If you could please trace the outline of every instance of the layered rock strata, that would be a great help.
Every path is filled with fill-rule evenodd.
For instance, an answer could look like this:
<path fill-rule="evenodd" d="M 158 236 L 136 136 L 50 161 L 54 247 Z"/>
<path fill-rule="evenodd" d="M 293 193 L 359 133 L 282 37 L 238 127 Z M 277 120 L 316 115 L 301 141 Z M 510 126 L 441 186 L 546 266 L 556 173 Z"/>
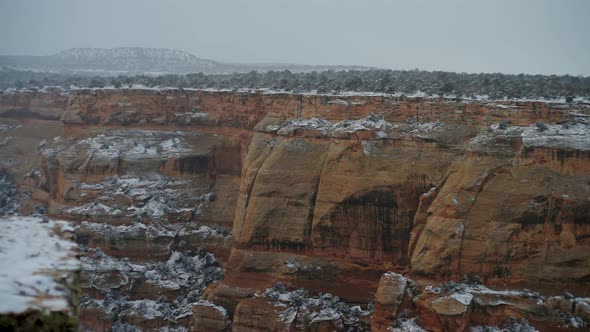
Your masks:
<path fill-rule="evenodd" d="M 462 100 L 406 98 L 383 96 L 341 96 L 165 90 L 80 90 L 67 93 L 28 92 L 0 94 L 0 165 L 16 180 L 20 213 L 42 212 L 79 221 L 78 240 L 84 251 L 83 288 L 86 295 L 82 317 L 91 331 L 119 326 L 156 330 L 166 327 L 197 329 L 199 324 L 216 330 L 265 328 L 344 329 L 347 323 L 343 316 L 315 328 L 304 311 L 275 326 L 262 318 L 278 316 L 289 303 L 256 297 L 280 280 L 316 293 L 331 293 L 365 312 L 376 291 L 375 314 L 371 321 L 374 329 L 385 330 L 396 323 L 401 311 L 417 312 L 421 318 L 400 322 L 410 326 L 415 323 L 430 329 L 462 329 L 475 324 L 495 324 L 472 314 L 473 309 L 450 295 L 409 295 L 381 274 L 387 270 L 434 282 L 478 274 L 486 284 L 523 284 L 552 293 L 554 288 L 575 290 L 580 298 L 590 295 L 584 283 L 590 275 L 590 106 L 508 101 L 484 103 Z M 224 273 L 203 274 L 205 282 L 153 276 L 165 269 L 191 275 L 195 263 L 200 270 L 223 268 Z M 216 256 L 200 268 L 205 249 Z"/>

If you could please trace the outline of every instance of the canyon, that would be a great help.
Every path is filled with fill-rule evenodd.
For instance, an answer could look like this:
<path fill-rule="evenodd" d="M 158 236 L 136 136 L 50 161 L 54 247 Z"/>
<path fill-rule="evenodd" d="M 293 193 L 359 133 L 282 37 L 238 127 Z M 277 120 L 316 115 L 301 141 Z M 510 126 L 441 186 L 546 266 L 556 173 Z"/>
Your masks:
<path fill-rule="evenodd" d="M 529 101 L 482 101 L 463 99 L 409 97 L 374 94 L 323 95 L 272 92 L 171 89 L 68 89 L 54 88 L 41 91 L 9 91 L 0 94 L 0 169 L 15 185 L 14 204 L 21 215 L 44 215 L 73 223 L 81 261 L 79 326 L 82 331 L 157 331 L 347 331 L 352 330 L 395 331 L 459 331 L 518 325 L 545 331 L 583 329 L 590 317 L 590 105 Z"/>

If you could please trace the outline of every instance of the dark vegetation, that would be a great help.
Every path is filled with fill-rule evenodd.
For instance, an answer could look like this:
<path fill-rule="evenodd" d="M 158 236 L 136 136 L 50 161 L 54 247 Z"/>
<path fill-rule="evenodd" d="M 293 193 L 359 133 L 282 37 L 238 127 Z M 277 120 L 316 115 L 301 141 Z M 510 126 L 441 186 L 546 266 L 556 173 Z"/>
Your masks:
<path fill-rule="evenodd" d="M 78 323 L 74 318 L 63 312 L 43 312 L 36 310 L 28 310 L 28 311 L 16 314 L 14 313 L 4 313 L 0 315 L 0 331 L 16 331 L 20 332 L 31 331 L 47 332 L 58 331 L 78 331 Z"/>
<path fill-rule="evenodd" d="M 5 68 L 0 72 L 0 89 L 13 88 L 39 89 L 45 86 L 58 86 L 84 88 L 120 87 L 130 87 L 137 84 L 148 87 L 162 87 L 212 89 L 257 89 L 264 88 L 297 92 L 338 93 L 347 91 L 364 92 L 413 94 L 419 91 L 429 95 L 452 95 L 468 97 L 487 96 L 492 99 L 539 98 L 565 98 L 567 102 L 573 102 L 576 97 L 590 98 L 590 77 L 563 75 L 510 75 L 497 73 L 489 74 L 473 74 L 436 71 L 432 72 L 415 70 L 406 71 L 394 70 L 367 70 L 329 71 L 302 73 L 294 73 L 290 71 L 277 71 L 208 75 L 197 73 L 182 75 L 173 74 L 157 76 L 140 75 L 136 76 L 77 76 L 17 70 Z"/>
<path fill-rule="evenodd" d="M 16 196 L 17 191 L 14 181 L 7 171 L 0 169 L 0 216 L 7 215 L 12 215 L 18 212 L 19 205 L 17 201 Z"/>

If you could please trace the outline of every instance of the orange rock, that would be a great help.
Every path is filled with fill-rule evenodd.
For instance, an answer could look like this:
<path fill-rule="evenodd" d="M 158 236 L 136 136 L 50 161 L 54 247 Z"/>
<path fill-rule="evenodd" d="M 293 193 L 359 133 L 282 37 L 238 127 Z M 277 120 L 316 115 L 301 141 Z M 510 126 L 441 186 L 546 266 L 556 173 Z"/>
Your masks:
<path fill-rule="evenodd" d="M 276 303 L 271 303 L 267 298 L 252 298 L 242 300 L 238 305 L 234 314 L 232 332 L 251 331 L 288 331 L 294 328 L 296 311 L 290 312 L 286 311 L 286 307 Z"/>
<path fill-rule="evenodd" d="M 390 331 L 390 327 L 393 326 L 397 317 L 398 310 L 402 302 L 403 297 L 405 296 L 407 280 L 405 277 L 399 274 L 388 272 L 381 277 L 375 296 L 375 310 L 371 322 L 371 331 Z"/>
<path fill-rule="evenodd" d="M 197 332 L 198 331 L 214 331 L 219 332 L 230 331 L 230 321 L 226 311 L 223 307 L 218 306 L 206 301 L 200 301 L 192 305 L 192 324 L 191 331 Z"/>
<path fill-rule="evenodd" d="M 209 299 L 233 311 L 240 301 L 241 328 L 285 328 L 261 318 L 276 316 L 278 308 L 246 298 L 280 278 L 317 291 L 327 290 L 351 301 L 368 301 L 384 271 L 408 272 L 436 279 L 475 274 L 493 282 L 539 281 L 582 282 L 590 276 L 590 210 L 588 124 L 584 117 L 570 113 L 567 107 L 535 102 L 501 102 L 482 104 L 475 102 L 377 96 L 334 96 L 197 91 L 81 90 L 67 94 L 31 92 L 0 95 L 0 117 L 22 125 L 22 129 L 0 134 L 2 139 L 14 134 L 19 141 L 0 146 L 0 160 L 17 175 L 19 190 L 32 192 L 31 199 L 23 196 L 21 206 L 31 213 L 36 203 L 48 204 L 50 214 L 116 225 L 136 222 L 127 208 L 137 208 L 146 202 L 130 200 L 127 194 L 105 195 L 105 190 L 82 188 L 100 183 L 109 177 L 158 175 L 190 182 L 178 199 L 192 207 L 146 217 L 144 221 L 171 224 L 190 222 L 222 225 L 233 230 L 234 240 L 210 240 L 178 235 L 178 240 L 188 249 L 203 245 L 227 259 L 226 281 L 205 293 Z M 117 131 L 128 134 L 132 143 L 151 132 L 167 133 L 179 130 L 185 132 L 186 153 L 132 153 L 132 144 L 116 155 L 100 154 L 101 149 L 78 143 L 82 140 Z M 80 234 L 90 244 L 113 254 L 139 260 L 162 259 L 169 253 L 171 243 L 139 234 L 120 234 L 114 239 L 80 229 Z M 431 329 L 464 329 L 469 319 L 485 321 L 453 297 L 415 299 L 421 324 Z M 376 319 L 395 317 L 396 302 L 385 281 L 378 292 Z M 93 214 L 64 212 L 102 198 L 115 208 Z M 485 315 L 499 319 L 516 310 L 512 306 L 488 306 Z M 44 174 L 36 181 L 23 176 L 34 167 Z M 546 131 L 534 129 L 536 121 L 548 124 Z M 214 192 L 215 199 L 199 200 L 199 196 Z M 584 316 L 584 303 L 576 307 Z M 48 140 L 39 148 L 40 138 Z M 293 258 L 298 264 L 285 264 Z"/>

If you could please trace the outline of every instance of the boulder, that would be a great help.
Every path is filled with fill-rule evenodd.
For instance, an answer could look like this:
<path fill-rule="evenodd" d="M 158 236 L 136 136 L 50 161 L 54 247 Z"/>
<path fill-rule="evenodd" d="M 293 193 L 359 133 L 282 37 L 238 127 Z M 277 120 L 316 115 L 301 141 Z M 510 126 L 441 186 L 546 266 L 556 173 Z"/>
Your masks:
<path fill-rule="evenodd" d="M 372 317 L 371 326 L 372 331 L 388 331 L 389 327 L 393 325 L 397 317 L 398 310 L 404 297 L 408 280 L 403 275 L 391 272 L 384 273 L 380 280 L 375 297 L 375 311 Z"/>
<path fill-rule="evenodd" d="M 192 319 L 190 331 L 198 332 L 201 331 L 208 331 L 223 332 L 230 331 L 231 322 L 225 309 L 210 302 L 201 300 L 201 301 L 194 303 L 192 307 Z"/>

